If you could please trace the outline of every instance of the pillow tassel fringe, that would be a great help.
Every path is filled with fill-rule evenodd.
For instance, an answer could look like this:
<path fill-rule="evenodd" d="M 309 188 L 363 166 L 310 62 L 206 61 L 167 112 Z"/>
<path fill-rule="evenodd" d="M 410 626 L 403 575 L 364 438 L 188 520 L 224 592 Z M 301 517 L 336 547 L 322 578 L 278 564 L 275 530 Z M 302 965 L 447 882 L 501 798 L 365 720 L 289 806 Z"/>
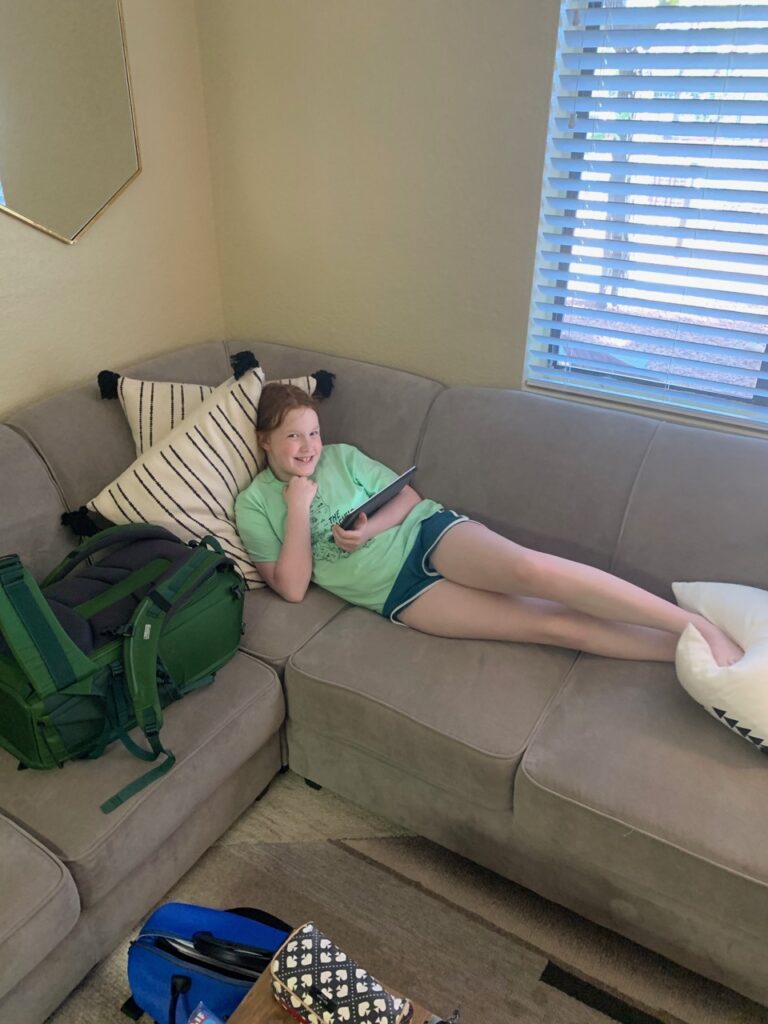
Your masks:
<path fill-rule="evenodd" d="M 93 519 L 90 512 L 86 506 L 82 506 L 74 511 L 62 513 L 60 521 L 63 526 L 69 527 L 78 538 L 86 537 L 95 535 L 100 532 L 100 528 Z"/>
<path fill-rule="evenodd" d="M 326 398 L 330 396 L 333 390 L 336 375 L 329 371 L 323 370 L 319 370 L 309 375 L 316 380 L 316 388 L 314 393 L 314 397 L 319 398 Z"/>
<path fill-rule="evenodd" d="M 98 373 L 97 381 L 102 399 L 117 399 L 118 395 L 118 382 L 120 375 L 112 371 L 104 370 Z"/>
<path fill-rule="evenodd" d="M 230 364 L 233 370 L 235 379 L 239 379 L 250 369 L 254 369 L 258 367 L 259 363 L 252 351 L 244 350 L 233 355 L 230 359 Z"/>

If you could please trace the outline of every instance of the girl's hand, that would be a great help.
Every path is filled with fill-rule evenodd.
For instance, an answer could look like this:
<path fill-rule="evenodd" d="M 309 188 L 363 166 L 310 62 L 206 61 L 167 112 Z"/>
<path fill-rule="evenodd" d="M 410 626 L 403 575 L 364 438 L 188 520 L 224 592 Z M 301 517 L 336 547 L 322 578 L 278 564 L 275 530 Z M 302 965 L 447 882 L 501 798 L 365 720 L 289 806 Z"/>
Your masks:
<path fill-rule="evenodd" d="M 317 482 L 307 477 L 292 477 L 283 490 L 284 499 L 289 508 L 308 511 L 317 491 Z"/>
<path fill-rule="evenodd" d="M 344 530 L 337 524 L 332 524 L 332 530 L 333 538 L 337 546 L 347 552 L 353 552 L 365 544 L 369 538 L 368 521 L 368 517 L 362 512 L 355 522 L 353 530 Z"/>

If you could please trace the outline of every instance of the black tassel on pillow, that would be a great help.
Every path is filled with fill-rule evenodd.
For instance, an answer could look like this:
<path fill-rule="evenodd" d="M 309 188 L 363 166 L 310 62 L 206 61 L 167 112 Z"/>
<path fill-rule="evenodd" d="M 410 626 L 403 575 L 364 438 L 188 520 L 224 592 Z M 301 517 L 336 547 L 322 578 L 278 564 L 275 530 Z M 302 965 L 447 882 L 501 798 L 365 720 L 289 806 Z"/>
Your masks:
<path fill-rule="evenodd" d="M 112 371 L 104 370 L 99 373 L 97 378 L 101 396 L 102 399 L 116 399 L 118 396 L 117 386 L 120 375 Z"/>
<path fill-rule="evenodd" d="M 234 374 L 235 379 L 240 379 L 249 369 L 253 369 L 259 366 L 259 363 L 252 351 L 244 350 L 231 356 L 230 361 Z"/>
<path fill-rule="evenodd" d="M 75 511 L 63 513 L 60 520 L 62 525 L 69 527 L 78 538 L 92 536 L 100 532 L 100 528 L 91 516 L 90 512 L 86 506 L 82 506 Z"/>
<path fill-rule="evenodd" d="M 316 380 L 316 386 L 313 398 L 328 398 L 334 389 L 335 374 L 329 371 L 323 370 L 319 370 L 310 375 Z"/>

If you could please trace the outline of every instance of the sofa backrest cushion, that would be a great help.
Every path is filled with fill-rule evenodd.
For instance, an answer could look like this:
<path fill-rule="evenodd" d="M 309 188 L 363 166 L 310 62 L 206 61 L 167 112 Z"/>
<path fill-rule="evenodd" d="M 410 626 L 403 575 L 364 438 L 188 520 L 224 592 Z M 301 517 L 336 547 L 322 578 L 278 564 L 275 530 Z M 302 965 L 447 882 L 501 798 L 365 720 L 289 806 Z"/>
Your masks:
<path fill-rule="evenodd" d="M 684 425 L 527 392 L 455 387 L 442 393 L 433 406 L 418 456 L 420 492 L 475 518 L 522 544 L 598 566 L 671 599 L 670 583 L 677 580 L 712 580 L 768 588 L 768 527 L 763 512 L 768 506 L 768 440 Z"/>
<path fill-rule="evenodd" d="M 417 460 L 420 471 L 413 485 L 419 492 L 480 521 L 521 544 L 608 569 L 620 533 L 622 518 L 639 468 L 659 422 L 647 418 L 519 391 L 483 388 L 453 388 L 442 393 L 433 405 Z"/>
<path fill-rule="evenodd" d="M 119 402 L 101 399 L 95 373 L 93 382 L 77 388 L 69 389 L 17 412 L 9 421 L 19 432 L 26 436 L 42 455 L 70 508 L 78 508 L 99 492 L 135 459 L 135 450 L 130 430 Z M 180 349 L 129 368 L 130 376 L 144 379 L 219 384 L 232 373 L 222 342 L 211 342 Z"/>
<path fill-rule="evenodd" d="M 38 580 L 47 574 L 75 545 L 72 534 L 60 524 L 60 517 L 65 508 L 57 489 L 44 462 L 28 442 L 10 427 L 0 424 L 0 470 L 4 484 L 0 488 L 0 556 L 12 553 L 18 554 L 24 564 Z"/>
<path fill-rule="evenodd" d="M 768 589 L 768 440 L 673 424 L 661 423 L 641 467 L 627 512 L 613 568 L 617 573 L 653 591 L 667 593 L 672 581 L 718 581 Z"/>
<path fill-rule="evenodd" d="M 412 465 L 427 414 L 435 398 L 446 389 L 439 383 L 410 373 L 360 361 L 272 343 L 248 340 L 227 342 L 228 355 L 247 348 L 253 350 L 265 371 L 267 380 L 310 374 L 321 368 L 336 374 L 333 395 L 320 405 L 319 415 L 324 443 L 351 443 L 399 473 Z"/>
<path fill-rule="evenodd" d="M 236 341 L 225 344 L 214 342 L 190 346 L 125 369 L 126 374 L 139 379 L 218 385 L 231 375 L 230 356 L 245 349 L 253 350 L 269 380 L 310 374 L 322 368 L 337 374 L 332 398 L 320 407 L 324 440 L 328 443 L 344 441 L 355 444 L 368 454 L 400 472 L 412 463 L 429 408 L 444 386 L 437 382 L 402 371 L 349 359 L 266 342 Z M 9 421 L 42 454 L 70 509 L 78 508 L 92 498 L 133 461 L 136 448 L 119 402 L 101 399 L 95 377 L 93 383 L 64 391 L 15 413 Z"/>

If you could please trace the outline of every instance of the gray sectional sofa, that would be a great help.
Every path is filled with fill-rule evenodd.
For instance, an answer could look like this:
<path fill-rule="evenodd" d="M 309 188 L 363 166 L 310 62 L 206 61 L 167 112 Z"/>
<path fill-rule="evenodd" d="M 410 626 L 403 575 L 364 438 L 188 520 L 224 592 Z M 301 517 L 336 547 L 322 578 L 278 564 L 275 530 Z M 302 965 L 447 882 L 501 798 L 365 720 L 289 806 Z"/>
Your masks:
<path fill-rule="evenodd" d="M 118 746 L 97 762 L 78 762 L 52 772 L 18 771 L 13 758 L 0 751 L 0 1017 L 4 1024 L 38 1024 L 288 764 L 298 773 L 762 1003 L 768 1004 L 768 828 L 761 819 L 768 791 L 768 759 L 715 722 L 682 691 L 670 665 L 620 662 L 536 645 L 438 639 L 416 634 L 311 587 L 302 604 L 287 604 L 265 589 L 248 594 L 242 649 L 213 684 L 168 709 L 163 735 L 179 760 L 173 771 L 107 817 L 98 804 L 136 774 L 137 762 Z M 528 545 L 609 569 L 666 597 L 674 579 L 712 579 L 768 587 L 768 441 L 679 425 L 517 391 L 453 387 L 376 365 L 271 344 L 235 342 L 198 345 L 132 368 L 137 377 L 217 383 L 229 375 L 228 355 L 250 344 L 271 379 L 326 369 L 337 373 L 336 392 L 320 411 L 325 441 L 348 440 L 399 471 L 418 462 L 416 489 Z M 95 384 L 64 392 L 16 414 L 0 430 L 0 554 L 15 551 L 41 576 L 73 546 L 59 515 L 86 502 L 133 460 L 133 443 L 117 402 L 101 402 Z"/>

